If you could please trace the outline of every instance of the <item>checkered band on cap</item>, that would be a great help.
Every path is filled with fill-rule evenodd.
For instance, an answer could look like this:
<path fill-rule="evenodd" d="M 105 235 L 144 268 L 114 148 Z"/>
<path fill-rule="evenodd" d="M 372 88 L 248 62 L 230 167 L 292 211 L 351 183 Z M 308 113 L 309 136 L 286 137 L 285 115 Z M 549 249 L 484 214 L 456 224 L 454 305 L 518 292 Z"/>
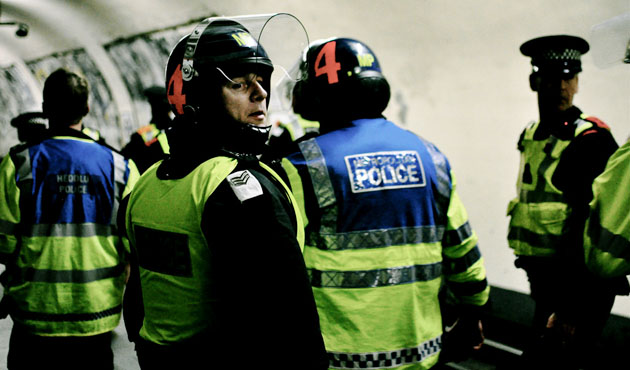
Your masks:
<path fill-rule="evenodd" d="M 559 50 L 546 50 L 538 57 L 535 59 L 546 60 L 574 60 L 579 61 L 582 54 L 578 50 L 572 49 L 565 49 L 561 51 Z"/>
<path fill-rule="evenodd" d="M 539 67 L 550 68 L 554 69 L 560 67 L 563 69 L 568 69 L 579 72 L 581 69 L 580 57 L 588 52 L 589 48 L 588 42 L 581 37 L 566 35 L 553 35 L 540 37 L 524 42 L 520 48 L 522 54 L 532 58 L 532 65 Z"/>
<path fill-rule="evenodd" d="M 30 112 L 26 113 L 23 113 L 16 117 L 11 120 L 11 125 L 14 127 L 18 127 L 28 125 L 42 125 L 47 126 L 49 120 L 40 112 Z"/>
<path fill-rule="evenodd" d="M 47 119 L 43 117 L 34 117 L 30 119 L 25 123 L 34 124 L 46 125 L 47 123 Z"/>

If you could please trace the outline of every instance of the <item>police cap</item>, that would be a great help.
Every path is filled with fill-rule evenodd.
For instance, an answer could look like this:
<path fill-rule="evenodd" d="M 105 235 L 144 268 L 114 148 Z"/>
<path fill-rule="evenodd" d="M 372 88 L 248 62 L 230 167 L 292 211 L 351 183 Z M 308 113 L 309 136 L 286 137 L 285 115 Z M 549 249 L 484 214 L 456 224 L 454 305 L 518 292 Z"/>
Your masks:
<path fill-rule="evenodd" d="M 567 35 L 552 35 L 537 38 L 527 41 L 520 46 L 520 50 L 523 55 L 531 57 L 531 63 L 533 68 L 533 72 L 550 73 L 556 73 L 570 75 L 575 74 L 582 71 L 581 66 L 581 56 L 589 51 L 589 44 L 583 39 L 579 37 Z"/>
<path fill-rule="evenodd" d="M 36 125 L 43 126 L 45 129 L 48 125 L 47 118 L 42 112 L 27 112 L 19 115 L 12 119 L 10 123 L 12 127 L 18 128 L 25 127 L 31 125 Z"/>

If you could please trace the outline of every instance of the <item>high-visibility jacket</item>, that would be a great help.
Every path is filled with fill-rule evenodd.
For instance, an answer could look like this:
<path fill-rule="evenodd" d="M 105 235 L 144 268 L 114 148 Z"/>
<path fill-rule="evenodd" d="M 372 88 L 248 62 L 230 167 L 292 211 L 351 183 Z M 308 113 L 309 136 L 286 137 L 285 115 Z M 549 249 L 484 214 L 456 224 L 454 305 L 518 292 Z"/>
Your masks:
<path fill-rule="evenodd" d="M 320 323 L 331 367 L 337 369 L 383 368 L 412 369 L 428 369 L 436 363 L 441 349 L 442 324 L 438 296 L 442 283 L 446 282 L 464 304 L 485 305 L 489 292 L 483 262 L 477 243 L 477 236 L 470 226 L 465 209 L 455 190 L 455 181 L 447 158 L 432 144 L 384 119 L 358 119 L 349 126 L 299 143 L 300 151 L 285 158 L 283 164 L 308 223 L 305 257 L 320 317 Z"/>
<path fill-rule="evenodd" d="M 593 185 L 594 198 L 590 205 L 591 209 L 585 229 L 584 241 L 586 264 L 590 270 L 603 277 L 616 277 L 630 274 L 630 141 L 622 146 L 611 156 L 603 173 L 597 177 Z"/>
<path fill-rule="evenodd" d="M 84 126 L 81 131 L 83 133 L 93 139 L 93 140 L 98 142 L 101 138 L 101 136 L 100 131 L 97 130 L 92 128 L 86 127 Z"/>
<path fill-rule="evenodd" d="M 148 147 L 152 145 L 156 142 L 158 142 L 164 154 L 169 154 L 170 150 L 167 137 L 163 130 L 158 129 L 156 125 L 152 123 L 149 124 L 140 128 L 136 131 L 139 136 L 143 139 L 144 145 Z"/>
<path fill-rule="evenodd" d="M 560 160 L 561 155 L 571 142 L 573 138 L 564 140 L 551 135 L 543 140 L 535 140 L 534 135 L 541 122 L 532 122 L 524 131 L 519 144 L 521 155 L 519 174 L 517 182 L 517 192 L 518 196 L 509 203 L 507 213 L 511 218 L 509 224 L 508 243 L 516 255 L 548 257 L 554 256 L 564 240 L 566 232 L 565 226 L 571 210 L 568 206 L 562 192 L 552 182 L 552 177 Z M 574 124 L 574 138 L 595 125 L 586 114 L 581 114 Z"/>
<path fill-rule="evenodd" d="M 32 334 L 44 336 L 85 336 L 112 331 L 119 323 L 124 285 L 127 250 L 116 229 L 116 215 L 119 202 L 129 191 L 139 176 L 134 164 L 112 150 L 86 138 L 77 131 L 67 129 L 34 145 L 24 145 L 13 148 L 0 167 L 0 197 L 4 205 L 0 208 L 0 261 L 7 266 L 5 298 L 10 299 L 10 314 L 15 322 L 27 328 Z"/>
<path fill-rule="evenodd" d="M 164 345 L 180 342 L 205 331 L 216 324 L 215 304 L 218 298 L 215 283 L 212 278 L 210 249 L 202 227 L 202 219 L 207 200 L 224 180 L 230 175 L 230 180 L 235 186 L 255 182 L 247 171 L 233 172 L 239 163 L 235 158 L 215 157 L 204 162 L 183 178 L 176 180 L 161 180 L 157 177 L 158 165 L 151 166 L 136 185 L 130 197 L 126 212 L 127 230 L 131 244 L 138 254 L 140 278 L 144 305 L 144 320 L 140 333 L 141 337 L 153 343 Z M 296 204 L 287 187 L 272 169 L 260 163 L 261 167 L 282 183 L 293 207 L 297 223 L 297 240 L 302 248 L 304 240 L 303 224 Z M 252 193 L 244 192 L 242 196 L 246 198 Z M 233 273 L 247 273 L 237 271 Z"/>
<path fill-rule="evenodd" d="M 166 133 L 158 128 L 155 124 L 152 123 L 142 127 L 132 134 L 129 142 L 122 148 L 121 152 L 124 156 L 133 160 L 141 174 L 145 172 L 150 166 L 166 157 L 170 152 L 170 148 Z"/>
<path fill-rule="evenodd" d="M 280 122 L 280 127 L 288 131 L 291 139 L 294 141 L 307 134 L 312 134 L 318 132 L 319 128 L 319 122 L 307 120 L 297 114 L 291 117 L 287 122 Z"/>

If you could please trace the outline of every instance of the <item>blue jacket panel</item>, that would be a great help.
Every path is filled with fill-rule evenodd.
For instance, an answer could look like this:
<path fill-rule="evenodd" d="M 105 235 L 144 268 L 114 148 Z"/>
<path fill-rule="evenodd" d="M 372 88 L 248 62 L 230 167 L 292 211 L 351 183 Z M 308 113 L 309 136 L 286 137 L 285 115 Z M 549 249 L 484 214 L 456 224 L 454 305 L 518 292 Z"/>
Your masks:
<path fill-rule="evenodd" d="M 14 157 L 20 162 L 30 161 L 30 169 L 25 162 L 24 171 L 18 169 L 16 181 L 25 180 L 30 176 L 32 181 L 32 198 L 31 212 L 22 212 L 23 222 L 30 224 L 42 224 L 83 223 L 110 224 L 114 215 L 115 198 L 118 190 L 115 181 L 116 167 L 125 169 L 123 184 L 127 181 L 129 171 L 121 157 L 108 148 L 97 143 L 70 137 L 52 137 L 29 147 L 23 152 L 14 153 Z"/>
<path fill-rule="evenodd" d="M 334 198 L 329 205 L 337 204 L 338 219 L 337 232 L 342 232 L 424 226 L 444 226 L 451 188 L 450 167 L 447 159 L 434 145 L 384 119 L 378 119 L 363 119 L 355 121 L 348 127 L 319 136 L 314 139 L 320 150 L 327 169 L 330 181 Z M 304 167 L 308 161 L 316 160 L 308 155 L 307 143 L 301 143 L 303 156 L 299 152 L 288 157 L 296 167 Z M 320 207 L 327 205 L 322 203 L 320 198 Z M 310 176 L 316 181 L 316 177 Z M 377 214 L 373 210 L 379 210 Z"/>

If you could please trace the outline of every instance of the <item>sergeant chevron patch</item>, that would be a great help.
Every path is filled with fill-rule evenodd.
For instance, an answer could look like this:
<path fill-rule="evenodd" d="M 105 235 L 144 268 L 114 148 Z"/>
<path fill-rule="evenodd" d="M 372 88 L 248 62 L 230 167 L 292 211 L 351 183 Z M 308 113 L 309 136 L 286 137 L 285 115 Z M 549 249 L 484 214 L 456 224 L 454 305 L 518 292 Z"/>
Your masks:
<path fill-rule="evenodd" d="M 259 196 L 263 194 L 262 187 L 258 180 L 247 170 L 235 172 L 227 176 L 227 180 L 235 194 L 241 202 Z"/>

